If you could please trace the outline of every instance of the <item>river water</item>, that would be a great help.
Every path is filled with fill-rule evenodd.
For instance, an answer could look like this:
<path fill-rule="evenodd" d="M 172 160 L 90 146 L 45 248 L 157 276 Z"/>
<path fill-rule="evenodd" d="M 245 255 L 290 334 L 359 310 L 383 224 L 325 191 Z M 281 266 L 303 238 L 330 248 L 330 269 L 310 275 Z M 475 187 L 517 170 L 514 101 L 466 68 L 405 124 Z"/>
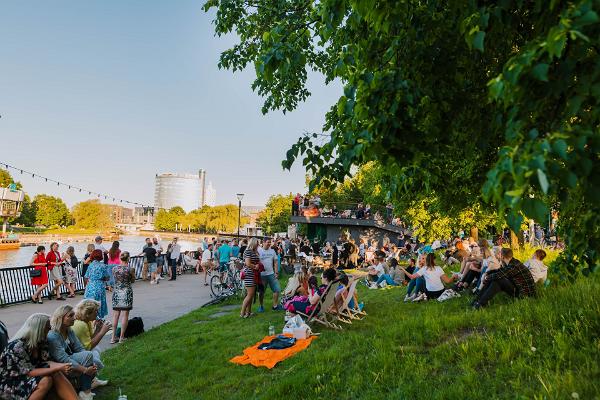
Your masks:
<path fill-rule="evenodd" d="M 0 268 L 7 267 L 25 266 L 29 264 L 32 257 L 36 249 L 35 245 L 34 246 L 22 247 L 17 250 L 0 250 Z M 144 245 L 145 236 L 121 235 L 119 241 L 121 250 L 130 252 L 132 256 L 140 254 Z M 73 246 L 75 250 L 75 254 L 80 260 L 86 254 L 87 243 L 65 243 L 59 244 L 59 252 L 64 252 L 68 246 Z M 179 239 L 178 242 L 181 246 L 182 251 L 190 250 L 196 250 L 199 246 L 199 241 L 192 241 Z M 164 240 L 160 240 L 161 244 L 166 251 L 169 241 Z M 111 246 L 112 242 L 104 240 L 103 244 L 108 250 Z M 49 243 L 40 243 L 46 247 L 47 252 L 49 249 Z"/>

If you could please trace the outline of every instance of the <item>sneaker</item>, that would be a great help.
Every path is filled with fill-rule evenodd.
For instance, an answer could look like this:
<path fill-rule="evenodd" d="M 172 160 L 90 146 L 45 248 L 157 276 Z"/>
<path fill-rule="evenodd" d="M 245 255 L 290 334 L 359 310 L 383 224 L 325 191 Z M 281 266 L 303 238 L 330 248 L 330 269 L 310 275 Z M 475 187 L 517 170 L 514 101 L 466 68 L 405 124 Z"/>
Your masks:
<path fill-rule="evenodd" d="M 93 400 L 93 399 L 95 395 L 91 392 L 88 394 L 82 391 L 80 391 L 78 397 L 81 400 Z"/>
<path fill-rule="evenodd" d="M 409 301 L 411 297 L 411 296 L 407 294 L 407 296 L 406 294 L 403 301 L 405 302 L 405 303 Z"/>
<path fill-rule="evenodd" d="M 379 286 L 381 288 L 385 288 L 387 285 L 388 284 L 384 281 L 380 283 Z"/>
<path fill-rule="evenodd" d="M 416 302 L 425 301 L 427 300 L 427 297 L 425 293 L 421 293 L 413 299 L 412 302 Z"/>
<path fill-rule="evenodd" d="M 151 282 L 150 280 L 150 284 L 153 285 L 159 282 L 157 281 L 152 280 Z"/>
<path fill-rule="evenodd" d="M 258 313 L 260 313 L 264 312 L 264 308 L 263 306 L 259 306 L 257 310 Z"/>
<path fill-rule="evenodd" d="M 369 289 L 377 289 L 379 288 L 377 284 L 375 283 L 371 284 L 368 285 Z"/>
<path fill-rule="evenodd" d="M 272 307 L 272 310 L 275 311 L 283 311 L 284 309 L 282 305 L 280 304 L 274 307 Z"/>
<path fill-rule="evenodd" d="M 164 278 L 162 276 L 158 276 L 157 278 L 157 282 L 159 280 L 163 280 Z"/>
<path fill-rule="evenodd" d="M 108 380 L 103 380 L 96 378 L 93 379 L 91 388 L 94 389 L 101 386 L 105 386 L 108 384 Z"/>

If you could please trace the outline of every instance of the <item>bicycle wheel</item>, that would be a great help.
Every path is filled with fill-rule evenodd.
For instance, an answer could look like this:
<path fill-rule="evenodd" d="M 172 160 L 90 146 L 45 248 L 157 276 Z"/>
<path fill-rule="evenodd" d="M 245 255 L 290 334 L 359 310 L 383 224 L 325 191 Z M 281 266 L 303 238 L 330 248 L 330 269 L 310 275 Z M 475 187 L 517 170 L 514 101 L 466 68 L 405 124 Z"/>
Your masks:
<path fill-rule="evenodd" d="M 223 293 L 225 286 L 221 281 L 219 275 L 217 274 L 218 275 L 213 275 L 210 279 L 210 287 L 212 294 L 216 297 L 220 297 Z"/>

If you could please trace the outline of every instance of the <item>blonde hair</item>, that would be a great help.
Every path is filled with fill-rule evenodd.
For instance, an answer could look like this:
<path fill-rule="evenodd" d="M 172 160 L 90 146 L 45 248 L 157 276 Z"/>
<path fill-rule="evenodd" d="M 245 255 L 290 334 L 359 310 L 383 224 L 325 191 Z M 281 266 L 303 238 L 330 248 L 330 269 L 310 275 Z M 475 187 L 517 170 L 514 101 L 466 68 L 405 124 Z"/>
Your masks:
<path fill-rule="evenodd" d="M 257 238 L 253 237 L 249 242 L 247 247 L 251 250 L 256 251 L 259 245 L 259 241 Z"/>
<path fill-rule="evenodd" d="M 50 323 L 51 329 L 59 333 L 63 325 L 63 317 L 67 314 L 73 310 L 73 306 L 66 304 L 57 308 L 51 316 L 50 319 Z"/>
<path fill-rule="evenodd" d="M 84 299 L 78 303 L 75 307 L 75 319 L 83 321 L 87 321 L 90 316 L 95 312 L 97 312 L 100 308 L 100 302 L 92 299 Z"/>
<path fill-rule="evenodd" d="M 36 313 L 29 316 L 25 321 L 21 328 L 14 334 L 13 340 L 19 339 L 23 339 L 29 351 L 35 348 L 41 343 L 47 340 L 46 332 L 46 328 L 49 322 L 50 318 L 49 314 Z"/>

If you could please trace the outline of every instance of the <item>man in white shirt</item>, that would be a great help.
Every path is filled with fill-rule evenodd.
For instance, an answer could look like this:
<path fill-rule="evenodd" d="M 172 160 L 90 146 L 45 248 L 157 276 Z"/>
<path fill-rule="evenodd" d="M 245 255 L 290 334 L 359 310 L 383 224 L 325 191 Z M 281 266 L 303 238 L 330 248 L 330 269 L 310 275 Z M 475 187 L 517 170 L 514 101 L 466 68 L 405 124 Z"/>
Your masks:
<path fill-rule="evenodd" d="M 97 236 L 95 239 L 95 243 L 94 244 L 95 250 L 100 250 L 103 252 L 104 258 L 104 263 L 107 263 L 108 259 L 108 250 L 102 245 L 103 239 L 101 236 Z"/>
<path fill-rule="evenodd" d="M 266 238 L 263 242 L 263 246 L 258 248 L 259 257 L 261 262 L 266 270 L 261 272 L 262 288 L 259 285 L 259 301 L 260 305 L 257 312 L 264 312 L 264 307 L 263 303 L 267 284 L 273 292 L 273 302 L 272 311 L 278 311 L 283 310 L 283 307 L 278 303 L 281 290 L 278 278 L 278 272 L 276 268 L 277 253 L 271 248 L 272 242 L 270 238 Z"/>
<path fill-rule="evenodd" d="M 385 273 L 385 268 L 384 261 L 386 256 L 384 252 L 379 250 L 375 252 L 375 262 L 378 263 L 374 266 L 369 267 L 369 274 L 378 276 L 375 285 L 369 286 L 374 289 L 378 287 L 384 287 L 383 283 L 385 282 L 388 285 L 393 286 L 397 286 L 393 279 L 390 275 Z"/>
<path fill-rule="evenodd" d="M 165 263 L 165 258 L 163 254 L 163 249 L 159 242 L 157 237 L 152 238 L 152 246 L 157 252 L 157 256 L 156 254 L 157 260 L 157 275 L 156 281 L 164 279 L 162 276 L 163 270 L 163 266 Z"/>
<path fill-rule="evenodd" d="M 201 266 L 204 271 L 204 285 L 208 287 L 207 279 L 208 271 L 213 269 L 213 253 L 212 255 L 213 245 L 211 244 L 207 244 L 207 248 L 203 251 L 201 259 Z"/>
<path fill-rule="evenodd" d="M 176 280 L 177 272 L 177 263 L 179 259 L 181 252 L 181 248 L 178 243 L 178 239 L 179 238 L 175 237 L 171 245 L 170 249 L 171 251 L 169 257 L 169 263 L 171 270 L 171 277 L 168 281 L 172 281 Z"/>

